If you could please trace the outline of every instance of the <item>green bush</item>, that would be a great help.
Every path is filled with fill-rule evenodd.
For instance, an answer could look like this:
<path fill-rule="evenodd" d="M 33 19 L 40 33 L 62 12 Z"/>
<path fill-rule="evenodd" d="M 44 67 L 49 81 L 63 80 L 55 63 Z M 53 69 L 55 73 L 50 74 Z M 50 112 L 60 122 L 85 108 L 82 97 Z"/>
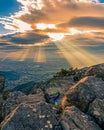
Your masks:
<path fill-rule="evenodd" d="M 75 75 L 78 69 L 76 67 L 75 69 L 71 67 L 72 68 L 66 69 L 62 68 L 60 72 L 57 72 L 54 76 L 54 77 L 58 77 L 67 76 Z"/>

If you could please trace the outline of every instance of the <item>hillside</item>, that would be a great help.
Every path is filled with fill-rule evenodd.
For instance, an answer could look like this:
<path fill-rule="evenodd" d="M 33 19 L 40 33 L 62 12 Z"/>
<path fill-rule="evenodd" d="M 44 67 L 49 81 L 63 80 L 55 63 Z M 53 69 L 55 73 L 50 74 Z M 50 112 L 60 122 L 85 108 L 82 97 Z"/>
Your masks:
<path fill-rule="evenodd" d="M 103 130 L 104 128 L 104 64 L 99 64 L 93 66 L 80 69 L 79 70 L 70 68 L 69 70 L 63 69 L 55 75 L 54 74 L 53 78 L 45 82 L 42 82 L 34 86 L 31 91 L 28 95 L 25 94 L 25 90 L 29 90 L 28 89 L 29 85 L 28 83 L 24 91 L 19 85 L 20 89 L 20 90 L 13 92 L 3 92 L 5 79 L 2 74 L 0 77 L 0 112 L 1 130 Z"/>

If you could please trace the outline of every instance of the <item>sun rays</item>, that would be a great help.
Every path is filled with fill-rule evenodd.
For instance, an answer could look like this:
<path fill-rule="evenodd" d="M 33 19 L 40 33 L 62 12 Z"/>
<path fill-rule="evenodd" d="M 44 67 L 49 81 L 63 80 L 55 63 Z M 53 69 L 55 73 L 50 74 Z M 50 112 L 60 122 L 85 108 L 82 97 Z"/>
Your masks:
<path fill-rule="evenodd" d="M 69 40 L 69 42 L 57 41 L 59 42 L 55 42 L 55 44 L 58 48 L 60 52 L 61 53 L 57 53 L 62 56 L 63 55 L 70 65 L 71 66 L 76 67 L 76 66 L 80 68 L 86 66 L 92 65 L 98 63 L 99 63 L 103 60 L 101 58 L 96 55 L 96 56 L 88 51 L 85 50 L 78 46 L 73 44 L 72 42 L 71 44 Z"/>
<path fill-rule="evenodd" d="M 48 36 L 53 40 L 51 41 L 55 41 L 62 40 L 63 39 L 65 34 L 61 33 L 48 33 Z"/>
<path fill-rule="evenodd" d="M 13 42 L 9 42 L 5 41 L 6 43 L 5 47 L 6 46 L 7 47 L 20 48 L 18 49 L 11 49 L 4 51 L 2 50 L 0 53 L 0 61 L 2 62 L 6 60 L 7 59 L 22 61 L 25 61 L 26 59 L 30 59 L 34 62 L 46 62 L 46 56 L 45 52 L 44 47 L 45 46 L 49 43 L 50 39 L 50 38 L 46 40 L 44 40 L 41 42 L 34 43 L 30 44 L 31 43 L 25 44 L 26 43 L 21 44 L 17 44 Z M 3 42 L 1 41 L 0 41 L 1 44 Z"/>
<path fill-rule="evenodd" d="M 16 50 L 17 49 L 6 51 L 0 52 L 0 55 L 1 62 L 6 61 L 4 60 L 9 59 L 21 61 L 25 61 L 27 59 L 31 59 L 34 63 L 36 62 L 43 63 L 48 62 L 47 60 L 47 56 L 51 61 L 51 56 L 48 56 L 46 51 L 45 48 L 46 46 L 50 46 L 50 42 L 54 44 L 55 48 L 56 46 L 58 50 L 55 51 L 58 55 L 61 60 L 64 59 L 66 59 L 69 64 L 69 66 L 81 68 L 82 67 L 89 66 L 97 63 L 101 63 L 103 61 L 103 57 L 100 57 L 100 55 L 91 53 L 91 51 L 89 51 L 85 50 L 82 46 L 79 46 L 79 44 L 71 42 L 69 39 L 65 40 L 65 35 L 60 33 L 56 34 L 55 32 L 55 34 L 51 34 L 49 35 L 50 37 L 49 39 L 43 42 L 31 44 L 18 44 L 10 42 L 8 42 L 8 46 L 12 46 L 19 47 L 21 48 Z M 53 49 L 52 51 L 54 51 Z"/>
<path fill-rule="evenodd" d="M 26 47 L 24 49 L 24 47 L 20 50 L 13 50 L 10 52 L 6 51 L 8 52 L 1 52 L 0 54 L 1 54 L 0 58 L 1 60 L 0 61 L 2 62 L 6 60 L 7 59 L 15 60 L 22 61 L 27 60 L 25 59 L 30 59 L 34 62 L 46 62 L 46 58 L 45 51 L 43 46 L 28 46 Z"/>

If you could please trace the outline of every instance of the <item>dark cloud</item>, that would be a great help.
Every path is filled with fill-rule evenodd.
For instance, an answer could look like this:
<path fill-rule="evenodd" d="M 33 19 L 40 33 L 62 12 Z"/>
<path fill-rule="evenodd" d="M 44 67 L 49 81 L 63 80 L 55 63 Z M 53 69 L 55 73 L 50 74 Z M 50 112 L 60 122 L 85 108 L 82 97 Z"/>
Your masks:
<path fill-rule="evenodd" d="M 69 23 L 68 22 L 69 26 L 78 27 L 86 27 L 87 28 L 88 27 L 93 28 L 97 28 L 104 29 L 104 17 L 76 17 L 72 19 L 71 19 Z"/>
<path fill-rule="evenodd" d="M 1 51 L 5 50 L 6 51 L 11 51 L 9 52 L 14 51 L 15 51 L 23 49 L 22 47 L 10 45 L 6 44 L 5 46 L 1 46 L 0 49 Z"/>
<path fill-rule="evenodd" d="M 7 43 L 9 42 L 17 44 L 17 45 L 22 44 L 34 44 L 39 42 L 43 42 L 49 38 L 47 35 L 38 34 L 33 32 L 27 32 L 23 33 L 17 33 L 9 35 L 8 35 L 1 37 L 2 40 L 1 41 L 6 39 Z"/>
<path fill-rule="evenodd" d="M 85 46 L 89 47 L 93 47 L 98 48 L 98 47 L 102 49 L 102 46 L 104 50 L 104 39 L 103 35 L 98 36 L 92 33 L 88 34 L 77 34 L 73 36 L 68 37 L 70 36 L 67 36 L 67 38 L 68 41 L 76 46 L 80 46 L 87 47 Z M 69 37 L 69 40 L 68 38 Z"/>

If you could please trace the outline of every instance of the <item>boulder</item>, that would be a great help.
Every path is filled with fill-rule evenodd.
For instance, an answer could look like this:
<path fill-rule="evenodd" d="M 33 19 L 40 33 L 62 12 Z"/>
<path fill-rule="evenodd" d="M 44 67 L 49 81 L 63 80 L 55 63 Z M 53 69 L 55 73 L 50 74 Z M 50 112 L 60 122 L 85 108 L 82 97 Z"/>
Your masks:
<path fill-rule="evenodd" d="M 69 107 L 66 107 L 61 118 L 61 119 L 60 123 L 63 129 L 64 130 L 101 130 L 101 129 L 95 122 L 91 120 L 91 118 L 86 115 L 77 108 L 73 106 Z"/>
<path fill-rule="evenodd" d="M 61 107 L 61 102 L 63 98 L 64 97 L 67 90 L 74 84 L 75 84 L 74 79 L 73 81 L 73 76 L 65 76 L 63 77 L 57 77 L 50 80 L 46 82 L 38 84 L 35 88 L 34 88 L 32 93 L 35 94 L 41 91 L 44 93 L 44 96 L 46 100 L 46 102 L 53 104 L 55 103 L 56 104 Z M 54 102 L 55 100 L 56 98 L 56 102 Z M 55 93 L 53 92 L 56 91 Z"/>
<path fill-rule="evenodd" d="M 9 96 L 5 103 L 3 104 L 2 109 L 2 113 L 3 117 L 7 116 L 9 113 L 21 103 L 23 98 L 25 95 L 21 92 L 11 92 L 13 93 L 9 93 Z"/>
<path fill-rule="evenodd" d="M 82 79 L 72 87 L 70 88 L 66 94 L 66 95 L 63 100 L 64 100 L 63 104 L 64 108 L 66 105 L 73 105 L 77 107 L 84 112 L 86 112 L 88 108 L 90 103 L 96 98 L 100 98 L 103 99 L 104 97 L 104 81 L 102 79 L 93 77 L 94 76 L 89 76 L 85 77 Z"/>
<path fill-rule="evenodd" d="M 103 130 L 104 128 L 104 99 L 100 100 L 102 99 L 98 99 L 96 98 L 90 105 L 88 112 L 88 114 L 92 116 L 93 118 L 94 116 L 95 121 L 100 125 Z"/>
<path fill-rule="evenodd" d="M 49 105 L 47 103 L 43 102 L 41 102 L 41 103 L 29 105 L 27 104 L 22 104 L 17 107 L 12 111 L 10 115 L 7 116 L 5 120 L 1 123 L 1 130 L 53 130 L 56 125 L 58 124 L 55 113 L 54 109 Z"/>
<path fill-rule="evenodd" d="M 80 80 L 84 77 L 85 77 L 85 72 L 86 72 L 88 68 L 87 67 L 85 68 L 79 69 L 76 73 L 73 78 L 74 81 L 76 82 Z"/>
<path fill-rule="evenodd" d="M 104 64 L 97 64 L 99 65 L 95 65 L 90 67 L 86 70 L 84 75 L 87 76 L 93 76 L 98 77 L 103 79 L 104 77 Z"/>
<path fill-rule="evenodd" d="M 74 77 L 74 81 L 78 81 L 82 78 L 86 77 L 87 76 L 93 76 L 101 78 L 103 81 L 104 79 L 104 64 L 97 64 L 99 65 L 94 65 L 90 67 L 86 67 L 78 70 L 75 75 Z"/>
<path fill-rule="evenodd" d="M 17 106 L 21 104 L 21 103 L 32 104 L 38 103 L 45 100 L 44 97 L 45 96 L 41 93 L 37 94 L 32 94 L 28 95 L 28 96 L 22 93 L 22 92 L 16 91 L 18 92 L 12 92 L 10 93 L 8 98 L 5 102 L 2 107 L 2 111 L 3 117 L 7 116 L 11 111 L 12 113 L 12 109 L 13 111 Z"/>

